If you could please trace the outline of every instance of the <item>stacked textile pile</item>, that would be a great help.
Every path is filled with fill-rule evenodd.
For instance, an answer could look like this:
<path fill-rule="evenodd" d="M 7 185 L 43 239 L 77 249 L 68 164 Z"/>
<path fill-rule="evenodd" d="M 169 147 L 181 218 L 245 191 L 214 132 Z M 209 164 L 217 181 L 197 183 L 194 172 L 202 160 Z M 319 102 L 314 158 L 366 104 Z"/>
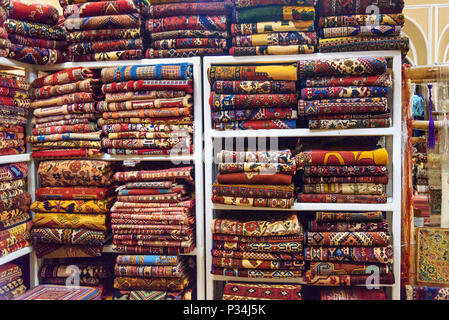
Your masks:
<path fill-rule="evenodd" d="M 65 259 L 62 261 L 58 260 L 46 259 L 39 272 L 40 280 L 40 284 L 45 284 L 64 285 L 68 282 L 74 285 L 102 287 L 102 289 L 107 285 L 107 281 L 112 275 L 112 267 L 110 268 L 102 261 L 94 261 L 91 259 Z"/>
<path fill-rule="evenodd" d="M 34 116 L 32 120 L 34 127 L 32 136 L 27 137 L 27 141 L 32 143 L 33 158 L 61 158 L 92 157 L 101 155 L 101 131 L 96 125 L 97 118 L 101 116 L 97 110 L 97 100 L 102 98 L 100 87 L 101 82 L 93 71 L 82 67 L 76 67 L 38 78 L 32 82 L 31 95 L 33 99 L 32 105 Z"/>
<path fill-rule="evenodd" d="M 404 6 L 404 0 L 392 1 L 362 0 L 345 1 L 347 0 L 319 0 L 317 6 L 319 37 L 318 51 L 323 52 L 337 52 L 358 51 L 381 50 L 401 50 L 404 58 L 409 49 L 409 40 L 407 36 L 400 33 L 405 21 L 405 17 L 402 13 Z"/>
<path fill-rule="evenodd" d="M 296 155 L 296 163 L 299 170 L 303 170 L 303 180 L 302 193 L 298 193 L 298 202 L 333 203 L 387 203 L 386 188 L 388 181 L 388 171 L 386 166 L 388 163 L 388 152 L 384 147 L 370 151 L 353 151 L 319 150 L 303 151 Z"/>
<path fill-rule="evenodd" d="M 22 278 L 22 269 L 18 266 L 12 263 L 8 263 L 0 266 L 0 300 L 12 300 L 17 297 L 26 292 L 27 289 Z"/>
<path fill-rule="evenodd" d="M 138 5 L 132 0 L 94 1 L 83 1 L 61 0 L 60 1 L 65 19 L 65 27 L 68 29 L 67 40 L 69 44 L 68 51 L 71 60 L 78 62 L 83 61 L 90 61 L 137 60 L 143 58 L 143 44 L 140 31 L 141 24 L 140 9 Z"/>
<path fill-rule="evenodd" d="M 101 255 L 104 244 L 108 238 L 107 226 L 106 222 L 108 213 L 113 201 L 111 194 L 114 190 L 109 187 L 112 181 L 113 167 L 111 162 L 91 160 L 60 160 L 58 161 L 43 161 L 39 163 L 38 173 L 42 187 L 36 190 L 36 201 L 32 204 L 31 208 L 36 214 L 33 220 L 34 224 L 31 234 L 37 256 L 48 258 L 86 257 L 93 257 Z"/>
<path fill-rule="evenodd" d="M 415 185 L 413 197 L 413 204 L 415 219 L 415 224 L 422 227 L 423 226 L 430 222 L 431 210 L 431 204 L 429 190 L 429 182 L 428 173 L 427 162 L 415 162 L 414 166 L 415 172 Z"/>
<path fill-rule="evenodd" d="M 192 85 L 192 65 L 188 63 L 164 64 L 144 66 L 127 66 L 112 68 L 104 68 L 101 73 L 103 84 L 102 90 L 105 94 L 105 101 L 99 103 L 98 110 L 104 114 L 101 122 L 104 133 L 109 136 L 103 139 L 102 144 L 109 154 L 158 155 L 167 155 L 174 151 L 189 154 L 193 152 L 191 135 L 193 131 Z"/>
<path fill-rule="evenodd" d="M 241 152 L 222 150 L 217 155 L 218 171 L 217 182 L 213 184 L 212 194 L 213 192 L 212 202 L 219 204 L 256 207 L 263 207 L 289 209 L 294 203 L 294 186 L 292 183 L 292 177 L 296 172 L 296 166 L 295 159 L 290 150 L 261 152 Z"/>
<path fill-rule="evenodd" d="M 21 62 L 40 65 L 60 63 L 66 61 L 66 50 L 67 46 L 66 37 L 66 28 L 60 25 L 59 12 L 54 6 L 42 3 L 24 3 L 19 1 L 11 0 L 11 4 L 9 14 L 9 18 L 4 24 L 6 31 L 11 42 L 10 47 L 9 58 L 17 60 Z"/>
<path fill-rule="evenodd" d="M 189 287 L 191 280 L 191 271 L 189 266 L 185 257 L 175 256 L 139 255 L 118 255 L 116 261 L 114 286 L 115 290 L 114 295 L 114 300 L 191 300 L 192 295 L 192 291 Z"/>
<path fill-rule="evenodd" d="M 283 284 L 263 284 L 249 283 L 231 282 L 227 282 L 223 291 L 223 300 L 302 300 L 302 294 L 301 296 L 302 287 L 301 285 Z"/>
<path fill-rule="evenodd" d="M 208 77 L 212 90 L 209 103 L 212 111 L 212 127 L 216 130 L 276 129 L 290 129 L 296 127 L 297 107 L 296 82 L 298 78 L 296 65 L 286 64 L 268 65 L 247 66 L 241 65 L 211 66 L 208 71 Z"/>
<path fill-rule="evenodd" d="M 159 170 L 145 170 L 147 166 L 143 165 L 135 171 L 116 172 L 113 179 L 119 183 L 126 183 L 119 188 L 117 200 L 111 210 L 111 224 L 113 232 L 113 249 L 119 252 L 145 254 L 171 254 L 190 253 L 195 247 L 195 201 L 193 191 L 193 167 L 166 168 Z M 157 166 L 163 167 L 163 164 Z"/>
<path fill-rule="evenodd" d="M 314 26 L 315 18 L 315 10 L 314 6 L 315 0 L 234 0 L 235 8 L 233 14 L 233 24 L 231 25 L 232 41 L 232 46 L 230 50 L 230 54 L 236 56 L 261 55 L 269 55 L 304 54 L 313 53 L 317 42 L 317 38 Z"/>
<path fill-rule="evenodd" d="M 4 28 L 4 24 L 7 20 L 9 14 L 10 0 L 3 0 L 1 1 L 0 2 L 0 57 L 7 57 L 9 53 L 9 50 L 10 42 L 8 39 L 8 33 L 6 29 Z"/>
<path fill-rule="evenodd" d="M 353 287 L 351 288 L 329 288 L 321 290 L 320 295 L 320 300 L 387 300 L 386 292 L 382 289 L 371 289 L 359 287 Z"/>
<path fill-rule="evenodd" d="M 433 196 L 437 199 L 431 199 L 430 181 L 432 180 L 429 175 L 441 180 L 441 168 L 437 171 L 429 168 L 429 161 L 423 161 L 428 159 L 429 155 L 425 157 L 421 157 L 421 161 L 416 158 L 413 165 L 414 167 L 415 175 L 413 195 L 413 208 L 415 219 L 415 225 L 421 227 L 430 224 L 431 208 L 438 208 L 438 204 L 440 204 L 439 210 L 433 210 L 441 213 L 441 192 L 437 197 Z"/>
<path fill-rule="evenodd" d="M 21 154 L 26 152 L 25 143 L 24 127 L 27 123 L 27 117 L 29 112 L 30 102 L 28 91 L 29 86 L 25 81 L 24 77 L 5 73 L 0 73 L 0 156 L 4 155 Z"/>
<path fill-rule="evenodd" d="M 307 284 L 318 286 L 345 286 L 387 284 L 394 283 L 392 268 L 392 261 L 393 251 L 388 230 L 388 224 L 381 212 L 357 212 L 353 213 L 337 212 L 316 212 L 315 220 L 309 222 L 309 229 L 306 233 L 305 259 L 310 262 L 310 266 L 305 275 L 304 279 Z M 380 276 L 373 280 L 373 274 Z"/>
<path fill-rule="evenodd" d="M 187 3 L 176 0 L 159 0 L 157 1 L 151 1 L 151 5 L 142 7 L 142 14 L 147 19 L 145 23 L 146 36 L 148 37 L 150 47 L 145 54 L 146 58 L 167 58 L 201 56 L 223 55 L 227 53 L 227 41 L 228 35 L 227 26 L 230 10 L 230 3 L 226 0 L 206 0 L 198 3 L 192 2 Z"/>
<path fill-rule="evenodd" d="M 101 300 L 102 293 L 100 289 L 91 287 L 77 286 L 55 285 L 40 285 L 19 296 L 14 300 Z"/>
<path fill-rule="evenodd" d="M 298 61 L 299 77 L 301 81 L 301 98 L 298 105 L 299 116 L 308 116 L 308 125 L 310 129 L 338 129 L 391 127 L 391 118 L 388 103 L 389 89 L 392 85 L 392 76 L 387 70 L 387 60 L 383 57 L 368 58 L 362 57 L 357 58 L 309 60 Z"/>
<path fill-rule="evenodd" d="M 31 199 L 30 195 L 26 190 L 26 180 L 28 173 L 28 165 L 24 162 L 9 164 L 0 166 L 0 257 L 11 253 L 21 249 L 29 245 L 30 230 L 32 225 L 31 217 L 29 212 Z"/>
<path fill-rule="evenodd" d="M 303 243 L 304 237 L 303 228 L 295 214 L 278 215 L 246 214 L 226 214 L 226 217 L 213 219 L 212 224 L 213 241 L 211 274 L 252 278 L 298 278 L 303 275 L 304 265 L 304 248 Z"/>

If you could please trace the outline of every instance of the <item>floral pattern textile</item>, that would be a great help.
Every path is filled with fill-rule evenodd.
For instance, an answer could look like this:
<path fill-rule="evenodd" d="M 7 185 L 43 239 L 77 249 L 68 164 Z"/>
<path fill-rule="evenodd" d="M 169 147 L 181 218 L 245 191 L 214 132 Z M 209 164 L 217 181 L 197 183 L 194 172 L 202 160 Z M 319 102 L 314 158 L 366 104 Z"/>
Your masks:
<path fill-rule="evenodd" d="M 53 26 L 43 24 L 20 21 L 12 19 L 8 19 L 4 26 L 8 33 L 16 34 L 34 38 L 41 38 L 49 40 L 61 40 L 65 41 L 67 32 L 65 28 L 57 25 Z"/>
<path fill-rule="evenodd" d="M 42 161 L 39 165 L 38 172 L 42 187 L 43 186 L 70 186 L 74 185 L 93 186 L 102 186 L 109 185 L 113 174 L 113 170 L 111 162 L 106 161 L 80 160 L 62 160 L 58 161 Z"/>
<path fill-rule="evenodd" d="M 428 285 L 448 284 L 449 282 L 448 276 L 445 270 L 448 268 L 448 262 L 446 258 L 448 249 L 447 245 L 449 234 L 447 229 L 435 228 L 416 228 L 417 238 L 417 281 L 419 284 Z"/>
<path fill-rule="evenodd" d="M 298 62 L 298 69 L 299 77 L 302 78 L 320 76 L 330 76 L 359 75 L 372 75 L 386 73 L 387 63 L 386 58 L 382 57 L 375 57 L 369 58 L 361 57 L 359 58 L 326 59 L 314 60 L 303 60 Z"/>

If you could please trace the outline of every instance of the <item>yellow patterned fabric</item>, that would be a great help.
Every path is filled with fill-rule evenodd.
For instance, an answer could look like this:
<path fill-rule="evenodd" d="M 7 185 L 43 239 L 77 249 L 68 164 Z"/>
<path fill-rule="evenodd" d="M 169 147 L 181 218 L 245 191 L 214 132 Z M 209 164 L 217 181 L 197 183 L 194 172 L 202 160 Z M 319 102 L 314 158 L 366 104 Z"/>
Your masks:
<path fill-rule="evenodd" d="M 240 80 L 284 80 L 297 81 L 298 75 L 297 66 L 293 65 L 264 65 L 260 66 L 212 66 L 208 71 L 209 82 L 212 83 L 218 80 L 233 80 L 231 81 Z"/>
<path fill-rule="evenodd" d="M 32 226 L 32 221 L 28 221 L 27 223 L 23 223 L 15 227 L 13 227 L 5 231 L 9 237 L 18 237 L 23 236 L 28 237 L 25 235 L 29 234 L 30 231 Z M 1 235 L 1 231 L 0 233 Z"/>
<path fill-rule="evenodd" d="M 426 228 L 416 228 L 417 238 L 417 283 L 425 285 L 449 285 L 449 229 L 435 228 L 426 227 Z"/>
<path fill-rule="evenodd" d="M 58 149 L 75 148 L 90 148 L 101 149 L 101 141 L 76 140 L 72 141 L 52 141 L 40 143 L 37 143 L 32 145 L 32 149 L 33 151 L 42 150 L 47 150 L 50 148 Z"/>
<path fill-rule="evenodd" d="M 56 227 L 60 228 L 81 229 L 88 229 L 93 230 L 106 231 L 106 215 L 104 214 L 93 215 L 83 214 L 75 214 L 53 213 L 37 213 L 33 221 L 34 226 L 43 227 Z"/>
<path fill-rule="evenodd" d="M 279 216 L 275 216 L 268 219 L 258 219 L 254 216 L 252 220 L 245 221 L 241 221 L 241 219 L 213 219 L 212 224 L 212 233 L 247 236 L 276 236 L 295 235 L 303 233 L 302 227 L 298 220 L 297 216 L 294 213 L 289 215 Z"/>
<path fill-rule="evenodd" d="M 108 213 L 114 199 L 110 198 L 106 200 L 90 200 L 86 201 L 82 200 L 52 200 L 38 201 L 34 202 L 31 206 L 31 210 L 35 212 L 62 213 L 75 213 L 98 214 L 103 214 Z"/>
<path fill-rule="evenodd" d="M 11 219 L 21 215 L 24 213 L 22 210 L 16 209 L 11 209 L 13 210 L 4 211 L 0 212 L 0 221 L 10 220 Z"/>

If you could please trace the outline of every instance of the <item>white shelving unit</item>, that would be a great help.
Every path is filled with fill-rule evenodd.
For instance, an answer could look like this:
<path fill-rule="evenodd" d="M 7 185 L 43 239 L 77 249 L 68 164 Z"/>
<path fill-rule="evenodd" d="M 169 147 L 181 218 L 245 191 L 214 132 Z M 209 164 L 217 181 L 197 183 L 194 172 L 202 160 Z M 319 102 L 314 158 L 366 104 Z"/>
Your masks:
<path fill-rule="evenodd" d="M 30 146 L 26 145 L 27 153 L 23 154 L 11 155 L 0 156 L 0 165 L 21 162 L 27 162 L 29 167 L 29 174 L 27 180 L 27 189 L 30 194 L 34 197 L 34 190 L 33 167 L 32 160 L 30 154 Z M 32 272 L 31 267 L 32 255 L 33 251 L 32 247 L 26 247 L 1 257 L 0 258 L 0 266 L 13 261 L 24 256 L 29 256 L 30 266 L 30 282 L 34 275 L 34 269 Z M 26 75 L 27 70 L 33 69 L 33 67 L 16 61 L 1 57 L 0 60 L 0 69 L 5 71 L 12 70 L 23 69 Z M 30 134 L 30 124 L 28 123 L 26 127 L 27 136 Z"/>
<path fill-rule="evenodd" d="M 27 79 L 31 82 L 38 77 L 38 71 L 47 72 L 52 72 L 81 66 L 92 69 L 99 69 L 109 67 L 140 65 L 173 64 L 182 63 L 191 63 L 193 68 L 194 112 L 194 132 L 193 136 L 194 152 L 192 155 L 171 156 L 142 156 L 112 155 L 106 154 L 95 159 L 111 161 L 172 161 L 174 165 L 185 164 L 194 164 L 195 172 L 196 220 L 196 247 L 194 251 L 184 255 L 196 257 L 197 279 L 197 297 L 201 300 L 205 300 L 205 286 L 204 281 L 205 275 L 204 252 L 204 201 L 202 151 L 202 134 L 203 130 L 202 121 L 202 81 L 201 58 L 197 57 L 192 58 L 166 59 L 150 59 L 119 61 L 107 61 L 74 63 L 70 62 L 56 65 L 27 66 L 27 70 L 29 70 Z M 31 256 L 30 268 L 32 276 L 31 285 L 33 287 L 39 284 L 38 272 L 42 261 L 33 254 Z M 38 185 L 38 179 L 36 174 L 37 168 L 37 160 L 31 160 L 34 174 L 30 174 L 30 178 L 33 182 L 30 186 L 30 192 L 34 198 L 34 192 Z M 112 245 L 105 245 L 103 252 L 108 253 L 120 253 L 112 250 Z"/>
<path fill-rule="evenodd" d="M 387 212 L 387 216 L 391 222 L 394 254 L 393 273 L 394 271 L 395 284 L 390 286 L 392 299 L 400 300 L 401 231 L 401 149 L 401 55 L 400 51 L 369 51 L 367 52 L 321 53 L 302 55 L 234 57 L 230 56 L 208 57 L 203 58 L 204 99 L 205 172 L 205 203 L 206 261 L 206 291 L 208 300 L 214 299 L 214 282 L 219 281 L 272 282 L 283 283 L 303 283 L 302 278 L 292 279 L 269 279 L 220 276 L 211 274 L 212 255 L 211 257 L 212 243 L 211 223 L 217 210 L 232 210 L 236 211 L 249 210 L 257 211 L 266 210 L 283 212 L 304 211 L 362 211 L 381 210 Z M 211 110 L 207 99 L 210 95 L 211 90 L 206 71 L 213 65 L 227 65 L 285 63 L 293 63 L 303 60 L 310 59 L 317 60 L 325 58 L 373 57 L 381 56 L 392 59 L 393 81 L 393 93 L 390 93 L 389 102 L 392 113 L 393 126 L 389 128 L 334 130 L 289 129 L 281 130 L 256 130 L 218 131 L 213 129 L 211 123 Z M 341 136 L 384 136 L 390 159 L 389 169 L 390 181 L 388 188 L 388 202 L 384 204 L 366 204 L 356 203 L 352 204 L 338 203 L 295 203 L 293 207 L 285 210 L 212 204 L 212 185 L 216 177 L 215 165 L 213 161 L 216 153 L 225 147 L 214 151 L 214 142 L 226 138 L 238 139 L 263 137 L 267 138 L 318 137 L 338 137 Z"/>

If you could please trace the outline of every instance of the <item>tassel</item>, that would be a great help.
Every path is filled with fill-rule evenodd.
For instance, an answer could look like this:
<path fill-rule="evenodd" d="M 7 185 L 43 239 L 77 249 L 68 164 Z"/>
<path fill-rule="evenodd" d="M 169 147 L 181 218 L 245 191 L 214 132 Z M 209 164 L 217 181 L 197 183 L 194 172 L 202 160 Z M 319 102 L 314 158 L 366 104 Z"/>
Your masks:
<path fill-rule="evenodd" d="M 429 119 L 428 141 L 428 148 L 433 149 L 435 148 L 435 125 L 433 116 L 433 112 L 432 93 L 432 84 L 428 84 L 429 94 L 429 109 L 430 114 Z"/>

